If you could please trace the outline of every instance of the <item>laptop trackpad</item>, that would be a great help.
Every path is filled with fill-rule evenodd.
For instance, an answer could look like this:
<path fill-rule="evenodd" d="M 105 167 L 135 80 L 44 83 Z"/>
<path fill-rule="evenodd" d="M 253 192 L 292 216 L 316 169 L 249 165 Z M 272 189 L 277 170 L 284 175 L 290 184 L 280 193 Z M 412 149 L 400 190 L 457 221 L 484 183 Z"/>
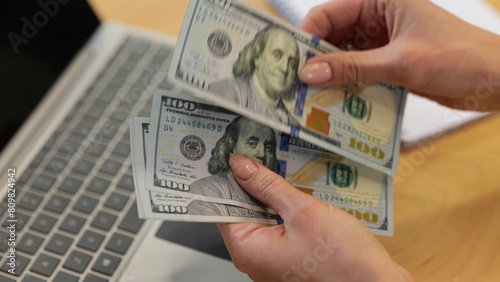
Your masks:
<path fill-rule="evenodd" d="M 232 260 L 224 244 L 222 237 L 214 223 L 181 222 L 176 222 L 164 221 L 156 233 L 156 237 L 175 243 L 227 260 Z"/>

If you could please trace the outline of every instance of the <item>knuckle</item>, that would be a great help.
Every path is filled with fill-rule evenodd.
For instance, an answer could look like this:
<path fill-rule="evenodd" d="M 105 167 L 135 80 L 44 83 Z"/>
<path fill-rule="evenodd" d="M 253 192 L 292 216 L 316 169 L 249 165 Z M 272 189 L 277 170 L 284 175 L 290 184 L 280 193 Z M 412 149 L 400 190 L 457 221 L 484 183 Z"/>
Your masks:
<path fill-rule="evenodd" d="M 301 24 L 301 28 L 308 32 L 313 34 L 318 37 L 323 38 L 327 36 L 332 29 L 329 19 L 329 15 L 325 9 L 325 8 L 320 5 L 312 8 L 307 14 Z"/>
<path fill-rule="evenodd" d="M 273 191 L 272 191 L 274 187 L 279 186 L 284 184 L 284 179 L 277 175 L 273 173 L 268 172 L 261 175 L 255 180 L 255 184 L 257 187 L 258 198 L 265 202 L 272 196 Z"/>
<path fill-rule="evenodd" d="M 340 76 L 342 80 L 343 83 L 351 83 L 358 82 L 359 80 L 362 76 L 362 67 L 358 65 L 350 55 L 346 55 L 344 59 L 344 60 L 341 61 L 341 71 Z"/>

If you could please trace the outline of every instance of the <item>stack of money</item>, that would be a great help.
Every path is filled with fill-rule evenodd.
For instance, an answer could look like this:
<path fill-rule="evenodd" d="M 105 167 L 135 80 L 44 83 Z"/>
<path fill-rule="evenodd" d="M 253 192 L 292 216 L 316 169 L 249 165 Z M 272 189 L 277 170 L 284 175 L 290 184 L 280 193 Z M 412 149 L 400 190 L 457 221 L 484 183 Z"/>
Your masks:
<path fill-rule="evenodd" d="M 391 235 L 393 231 L 392 177 L 395 173 L 399 149 L 399 137 L 406 95 L 405 89 L 385 84 L 356 84 L 323 89 L 313 88 L 300 82 L 296 74 L 306 61 L 318 54 L 341 51 L 333 46 L 306 33 L 237 1 L 191 0 L 175 49 L 167 79 L 177 87 L 171 90 L 156 90 L 150 119 L 134 118 L 130 123 L 134 174 L 140 217 L 170 220 L 213 222 L 253 222 L 277 225 L 279 218 L 275 211 L 252 198 L 237 184 L 228 166 L 229 154 L 235 153 L 256 159 L 283 177 L 296 188 L 322 201 L 342 208 L 363 222 L 374 234 Z"/>

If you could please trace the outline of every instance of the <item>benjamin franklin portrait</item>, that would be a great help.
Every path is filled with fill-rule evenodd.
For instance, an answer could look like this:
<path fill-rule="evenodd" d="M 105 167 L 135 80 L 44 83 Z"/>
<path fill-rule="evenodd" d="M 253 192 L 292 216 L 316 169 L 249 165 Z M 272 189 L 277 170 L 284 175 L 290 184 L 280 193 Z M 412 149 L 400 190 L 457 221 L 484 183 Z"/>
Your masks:
<path fill-rule="evenodd" d="M 299 62 L 299 48 L 292 34 L 285 30 L 276 26 L 270 26 L 258 32 L 252 41 L 248 43 L 240 53 L 232 68 L 233 78 L 211 84 L 209 90 L 253 112 L 263 115 L 267 118 L 289 124 L 293 122 L 285 102 L 294 101 L 299 81 L 297 73 Z"/>
<path fill-rule="evenodd" d="M 193 182 L 190 186 L 190 193 L 216 198 L 229 199 L 245 203 L 251 204 L 256 201 L 239 186 L 231 172 L 228 162 L 230 154 L 234 153 L 255 159 L 270 169 L 275 172 L 279 172 L 279 163 L 276 154 L 276 138 L 275 133 L 272 129 L 245 117 L 237 117 L 228 125 L 223 136 L 217 141 L 216 145 L 211 152 L 211 157 L 208 162 L 208 172 L 212 175 Z M 190 214 L 219 215 L 244 216 L 250 216 L 246 213 L 251 213 L 253 217 L 264 217 L 261 213 L 240 207 L 203 201 L 193 201 L 188 207 Z"/>

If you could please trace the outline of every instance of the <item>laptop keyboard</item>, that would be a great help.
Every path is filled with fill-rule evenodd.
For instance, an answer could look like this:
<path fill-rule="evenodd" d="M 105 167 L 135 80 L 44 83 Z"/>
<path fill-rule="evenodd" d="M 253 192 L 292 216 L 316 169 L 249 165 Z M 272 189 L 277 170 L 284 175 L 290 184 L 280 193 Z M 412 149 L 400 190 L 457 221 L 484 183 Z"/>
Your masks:
<path fill-rule="evenodd" d="M 97 282 L 116 280 L 115 271 L 130 252 L 130 248 L 143 224 L 143 220 L 138 218 L 134 190 L 130 153 L 129 118 L 135 116 L 149 117 L 153 90 L 161 84 L 168 89 L 165 80 L 172 47 L 129 36 L 119 49 L 49 139 L 24 172 L 18 172 L 16 188 L 15 276 L 9 273 L 9 242 L 7 197 L 0 204 L 0 222 L 5 223 L 0 230 L 0 281 L 17 281 L 30 282 L 41 281 L 70 282 L 74 281 Z"/>

